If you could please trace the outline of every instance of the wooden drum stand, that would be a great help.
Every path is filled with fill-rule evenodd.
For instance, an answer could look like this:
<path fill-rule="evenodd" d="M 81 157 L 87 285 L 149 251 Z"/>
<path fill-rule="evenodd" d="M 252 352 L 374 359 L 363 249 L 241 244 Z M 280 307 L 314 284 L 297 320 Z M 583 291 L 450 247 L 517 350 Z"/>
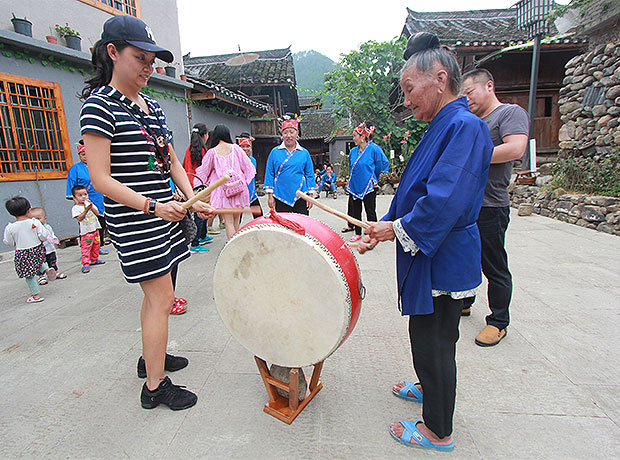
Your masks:
<path fill-rule="evenodd" d="M 323 360 L 315 365 L 308 387 L 308 392 L 304 399 L 299 402 L 299 368 L 292 368 L 290 371 L 288 384 L 272 376 L 266 363 L 262 358 L 254 356 L 256 363 L 270 399 L 265 405 L 264 412 L 269 414 L 290 425 L 294 420 L 322 388 L 322 384 L 319 379 L 323 364 Z M 281 396 L 277 393 L 277 388 L 288 392 L 289 396 L 288 398 Z"/>

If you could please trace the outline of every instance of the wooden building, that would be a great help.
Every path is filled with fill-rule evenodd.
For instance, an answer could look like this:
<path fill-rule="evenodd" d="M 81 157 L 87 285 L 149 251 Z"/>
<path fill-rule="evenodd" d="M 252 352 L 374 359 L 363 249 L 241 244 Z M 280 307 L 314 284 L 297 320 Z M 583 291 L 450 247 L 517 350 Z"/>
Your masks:
<path fill-rule="evenodd" d="M 300 114 L 300 107 L 296 87 L 296 80 L 292 54 L 289 48 L 241 53 L 195 57 L 188 54 L 183 57 L 185 72 L 195 80 L 214 82 L 222 87 L 244 95 L 253 100 L 268 104 L 271 108 L 270 112 L 264 116 L 251 118 L 251 133 L 254 138 L 253 152 L 257 162 L 257 181 L 263 181 L 267 157 L 272 148 L 281 143 L 278 119 L 287 114 Z"/>
<path fill-rule="evenodd" d="M 464 72 L 477 68 L 485 68 L 493 74 L 498 98 L 503 102 L 517 104 L 528 110 L 528 103 L 532 56 L 532 46 L 518 47 L 528 42 L 525 30 L 518 30 L 516 24 L 516 8 L 503 9 L 443 12 L 418 12 L 408 9 L 408 15 L 402 34 L 408 37 L 422 31 L 435 33 L 441 40 L 442 44 L 452 47 Z M 567 37 L 558 36 L 555 27 L 551 25 L 550 35 L 557 37 L 545 40 L 542 46 L 537 91 L 534 136 L 537 142 L 537 151 L 539 155 L 556 154 L 559 148 L 558 135 L 561 124 L 558 102 L 560 89 L 564 78 L 564 66 L 571 58 L 580 53 L 587 45 L 587 39 L 573 36 Z"/>

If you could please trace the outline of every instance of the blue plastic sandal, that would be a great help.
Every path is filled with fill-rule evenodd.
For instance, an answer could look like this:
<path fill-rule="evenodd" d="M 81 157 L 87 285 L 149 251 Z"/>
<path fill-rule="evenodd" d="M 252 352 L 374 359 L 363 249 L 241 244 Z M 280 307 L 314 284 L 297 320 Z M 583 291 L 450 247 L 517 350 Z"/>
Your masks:
<path fill-rule="evenodd" d="M 396 436 L 388 426 L 388 429 L 392 437 L 401 443 L 407 446 L 420 448 L 430 450 L 435 450 L 443 452 L 449 452 L 454 450 L 454 441 L 447 445 L 440 445 L 431 443 L 416 427 L 417 423 L 422 423 L 422 421 L 413 422 L 411 421 L 402 421 L 398 423 L 401 423 L 405 429 L 400 438 Z M 411 442 L 412 437 L 415 442 Z"/>
<path fill-rule="evenodd" d="M 401 390 L 397 392 L 393 389 L 392 390 L 393 394 L 398 397 L 407 400 L 416 402 L 421 403 L 423 402 L 423 394 L 416 385 L 420 382 L 415 383 L 404 381 L 405 385 Z M 414 396 L 409 396 L 408 394 L 409 390 Z"/>
<path fill-rule="evenodd" d="M 107 263 L 104 261 L 99 259 L 95 261 L 90 263 L 91 266 L 97 265 L 101 265 Z"/>

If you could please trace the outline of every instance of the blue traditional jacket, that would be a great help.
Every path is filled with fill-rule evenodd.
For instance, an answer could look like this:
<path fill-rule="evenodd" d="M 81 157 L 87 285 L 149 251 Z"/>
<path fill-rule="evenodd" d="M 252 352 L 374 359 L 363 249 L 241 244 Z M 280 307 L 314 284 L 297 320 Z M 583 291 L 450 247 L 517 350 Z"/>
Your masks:
<path fill-rule="evenodd" d="M 292 152 L 289 152 L 283 142 L 280 146 L 273 148 L 269 155 L 266 166 L 264 185 L 264 189 L 266 193 L 273 193 L 274 197 L 289 206 L 293 206 L 298 199 L 295 191 L 300 190 L 305 193 L 309 191 L 314 192 L 316 188 L 313 165 L 309 152 L 298 144 Z"/>
<path fill-rule="evenodd" d="M 73 197 L 71 189 L 77 185 L 82 185 L 87 189 L 89 200 L 95 205 L 102 215 L 104 211 L 104 197 L 100 192 L 96 191 L 92 185 L 87 165 L 80 161 L 81 162 L 75 164 L 69 169 L 67 178 L 66 199 L 73 199 Z"/>
<path fill-rule="evenodd" d="M 364 196 L 373 191 L 376 184 L 381 173 L 388 172 L 390 164 L 382 149 L 372 141 L 368 141 L 367 145 L 361 153 L 358 147 L 354 147 L 349 154 L 349 162 L 350 176 L 347 187 L 347 191 L 356 199 L 363 199 Z"/>
<path fill-rule="evenodd" d="M 249 184 L 248 183 L 249 195 L 249 199 L 250 203 L 257 199 L 258 197 L 256 192 L 255 183 L 255 176 Z M 255 158 L 253 156 L 249 156 L 249 158 L 255 169 L 256 171 L 257 166 L 257 162 Z"/>
<path fill-rule="evenodd" d="M 480 238 L 476 221 L 482 204 L 493 147 L 488 128 L 482 120 L 470 112 L 465 98 L 460 98 L 444 106 L 431 122 L 403 172 L 400 183 L 389 210 L 382 220 L 393 221 L 400 219 L 400 225 L 406 234 L 406 244 L 413 242 L 418 249 L 414 256 L 406 251 L 400 238 L 397 238 L 397 275 L 399 303 L 403 315 L 421 315 L 434 313 L 432 291 L 458 292 L 474 289 L 481 283 L 481 253 Z"/>
<path fill-rule="evenodd" d="M 318 190 L 322 190 L 324 185 L 328 185 L 331 186 L 331 185 L 336 183 L 336 174 L 332 172 L 332 174 L 330 178 L 326 173 L 322 176 L 321 184 Z"/>

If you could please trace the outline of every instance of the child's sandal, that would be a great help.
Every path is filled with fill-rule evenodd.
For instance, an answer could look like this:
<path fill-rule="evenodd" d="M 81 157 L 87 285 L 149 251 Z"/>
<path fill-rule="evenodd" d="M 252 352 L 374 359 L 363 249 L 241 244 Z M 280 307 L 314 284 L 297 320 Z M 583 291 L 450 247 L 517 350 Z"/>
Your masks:
<path fill-rule="evenodd" d="M 89 273 L 90 271 L 90 269 L 88 265 L 84 265 L 86 266 L 83 266 L 81 270 L 83 274 L 84 273 Z"/>
<path fill-rule="evenodd" d="M 48 284 L 48 280 L 44 278 L 40 278 L 38 282 L 39 285 L 46 285 Z"/>
<path fill-rule="evenodd" d="M 28 303 L 36 303 L 41 302 L 45 300 L 46 299 L 42 297 L 36 298 L 34 296 L 30 296 L 26 301 Z"/>

